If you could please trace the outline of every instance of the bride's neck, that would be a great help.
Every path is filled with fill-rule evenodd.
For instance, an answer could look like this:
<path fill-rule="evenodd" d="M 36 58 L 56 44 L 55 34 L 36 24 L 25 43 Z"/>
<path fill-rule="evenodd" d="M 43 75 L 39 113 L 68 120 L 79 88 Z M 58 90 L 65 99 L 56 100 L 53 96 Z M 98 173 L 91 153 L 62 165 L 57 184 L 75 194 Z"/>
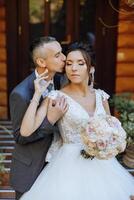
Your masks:
<path fill-rule="evenodd" d="M 74 93 L 72 94 L 76 94 L 82 96 L 86 96 L 89 92 L 89 88 L 87 84 L 74 84 L 70 83 L 69 86 L 69 91 L 72 92 Z"/>

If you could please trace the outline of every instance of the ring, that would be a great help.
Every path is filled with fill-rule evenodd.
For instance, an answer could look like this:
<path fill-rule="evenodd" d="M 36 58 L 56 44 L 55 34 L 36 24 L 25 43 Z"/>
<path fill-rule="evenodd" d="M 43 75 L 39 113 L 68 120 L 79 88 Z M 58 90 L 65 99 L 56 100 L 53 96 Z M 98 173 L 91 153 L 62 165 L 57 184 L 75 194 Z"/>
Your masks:
<path fill-rule="evenodd" d="M 52 103 L 53 108 L 56 104 L 57 103 Z"/>

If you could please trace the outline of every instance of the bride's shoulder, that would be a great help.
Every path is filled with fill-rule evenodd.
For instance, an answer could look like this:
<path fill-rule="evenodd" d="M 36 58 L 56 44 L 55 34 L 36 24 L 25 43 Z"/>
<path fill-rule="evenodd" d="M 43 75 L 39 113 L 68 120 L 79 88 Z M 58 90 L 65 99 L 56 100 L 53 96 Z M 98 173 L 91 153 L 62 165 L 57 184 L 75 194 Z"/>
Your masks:
<path fill-rule="evenodd" d="M 103 101 L 107 100 L 108 98 L 109 100 L 110 95 L 103 90 L 101 89 L 96 89 L 96 92 L 101 96 Z"/>

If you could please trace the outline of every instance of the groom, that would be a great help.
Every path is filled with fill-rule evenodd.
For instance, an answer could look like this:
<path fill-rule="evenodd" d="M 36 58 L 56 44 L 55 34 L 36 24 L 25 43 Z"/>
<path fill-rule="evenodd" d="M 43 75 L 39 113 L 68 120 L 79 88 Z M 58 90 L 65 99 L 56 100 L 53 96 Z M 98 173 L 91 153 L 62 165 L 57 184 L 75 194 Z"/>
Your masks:
<path fill-rule="evenodd" d="M 30 51 L 33 62 L 35 66 L 34 72 L 30 75 L 18 85 L 15 87 L 10 95 L 10 109 L 12 124 L 13 125 L 14 137 L 16 142 L 12 160 L 10 178 L 11 186 L 15 189 L 16 193 L 16 200 L 18 200 L 22 195 L 24 193 L 30 189 L 37 177 L 45 166 L 46 165 L 45 158 L 47 152 L 50 146 L 54 132 L 58 131 L 55 125 L 54 125 L 58 120 L 64 113 L 63 108 L 57 108 L 55 101 L 55 105 L 49 104 L 47 116 L 44 120 L 41 126 L 30 136 L 26 137 L 22 136 L 20 132 L 20 128 L 23 117 L 32 98 L 34 91 L 34 80 L 43 73 L 47 68 L 49 79 L 53 79 L 56 72 L 62 72 L 64 69 L 65 60 L 65 56 L 62 52 L 61 45 L 57 42 L 55 38 L 51 37 L 40 37 L 33 41 L 31 45 Z M 46 97 L 48 92 L 53 89 L 53 85 L 49 85 L 46 92 L 42 94 L 42 99 Z M 44 79 L 43 85 L 46 83 Z"/>

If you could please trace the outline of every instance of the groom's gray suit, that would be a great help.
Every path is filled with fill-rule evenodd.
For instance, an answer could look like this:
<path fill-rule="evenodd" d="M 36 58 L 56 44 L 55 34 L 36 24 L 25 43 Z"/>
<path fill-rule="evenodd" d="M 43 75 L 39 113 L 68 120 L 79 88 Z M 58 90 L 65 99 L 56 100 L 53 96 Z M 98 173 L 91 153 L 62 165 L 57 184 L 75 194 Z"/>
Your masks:
<path fill-rule="evenodd" d="M 46 154 L 51 143 L 53 135 L 52 133 L 58 129 L 56 127 L 51 125 L 45 117 L 45 119 L 42 124 L 32 135 L 28 137 L 24 137 L 20 135 L 20 128 L 21 124 L 24 114 L 26 111 L 34 92 L 34 84 L 35 74 L 34 72 L 24 80 L 18 85 L 15 88 L 12 92 L 10 96 L 10 108 L 11 118 L 13 126 L 14 136 L 16 142 L 12 160 L 10 178 L 11 186 L 17 191 L 23 193 L 29 190 L 30 188 L 33 184 L 39 174 L 42 170 L 45 165 L 45 160 Z"/>

